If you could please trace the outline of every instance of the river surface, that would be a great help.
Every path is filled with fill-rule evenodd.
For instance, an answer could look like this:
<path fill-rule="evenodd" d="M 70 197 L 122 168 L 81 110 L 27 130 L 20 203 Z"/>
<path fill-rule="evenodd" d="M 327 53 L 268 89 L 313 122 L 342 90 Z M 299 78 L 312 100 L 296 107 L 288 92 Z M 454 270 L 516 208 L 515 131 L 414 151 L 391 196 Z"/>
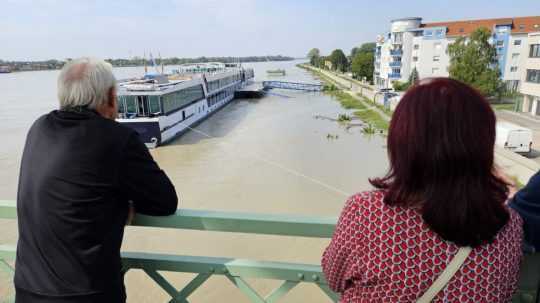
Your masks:
<path fill-rule="evenodd" d="M 243 99 L 234 101 L 189 132 L 171 143 L 151 151 L 155 159 L 171 178 L 181 199 L 179 208 L 324 216 L 338 216 L 348 194 L 370 189 L 368 178 L 383 174 L 387 167 L 385 141 L 383 137 L 362 135 L 359 128 L 346 129 L 333 121 L 315 118 L 316 114 L 333 117 L 346 112 L 337 101 L 323 94 L 280 90 L 274 90 L 272 94 L 260 99 Z M 329 240 L 161 229 L 130 227 L 126 231 L 123 249 L 127 251 L 142 251 L 190 255 L 216 256 L 318 264 L 323 250 Z M 36 118 L 56 107 L 56 78 L 59 71 L 41 71 L 6 74 L 0 74 L 0 200 L 15 200 L 20 159 L 27 130 Z M 249 302 L 247 298 L 222 276 L 211 278 L 190 297 L 190 302 Z M 168 296 L 141 271 L 132 271 L 127 274 L 126 281 L 129 302 L 168 302 Z M 314 83 L 319 82 L 307 72 L 294 66 L 301 61 L 287 62 L 269 62 L 245 64 L 255 69 L 256 81 L 267 79 L 266 70 L 280 68 L 287 70 L 287 76 L 271 79 Z M 313 284 L 299 284 L 281 302 L 329 302 L 322 292 Z M 0 220 L 0 244 L 15 244 L 17 237 L 15 221 Z M 263 296 L 280 284 L 276 281 L 247 279 Z M 115 68 L 115 73 L 118 79 L 142 75 L 142 67 Z M 193 275 L 164 273 L 179 290 Z M 0 300 L 6 293 L 6 278 L 0 280 Z M 327 134 L 338 135 L 336 139 L 328 139 Z"/>

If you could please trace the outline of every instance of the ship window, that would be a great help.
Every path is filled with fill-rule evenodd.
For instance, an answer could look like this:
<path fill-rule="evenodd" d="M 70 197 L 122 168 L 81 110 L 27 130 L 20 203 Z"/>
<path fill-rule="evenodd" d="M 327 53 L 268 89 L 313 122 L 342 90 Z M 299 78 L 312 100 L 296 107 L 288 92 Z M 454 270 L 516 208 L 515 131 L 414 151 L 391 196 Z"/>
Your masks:
<path fill-rule="evenodd" d="M 175 111 L 192 103 L 196 101 L 204 98 L 204 93 L 201 85 L 197 85 L 169 94 L 163 96 L 163 111 L 168 114 L 169 113 Z"/>
<path fill-rule="evenodd" d="M 149 110 L 150 114 L 157 114 L 161 113 L 161 110 L 159 102 L 159 97 L 157 96 L 149 96 Z"/>
<path fill-rule="evenodd" d="M 137 103 L 134 96 L 126 96 L 126 101 L 125 99 L 126 107 L 126 113 L 131 114 L 136 114 L 137 112 Z"/>
<path fill-rule="evenodd" d="M 139 116 L 145 117 L 148 116 L 148 97 L 146 96 L 137 96 L 138 113 L 138 117 Z"/>
<path fill-rule="evenodd" d="M 125 96 L 120 96 L 118 99 L 118 113 L 123 113 L 121 114 L 125 113 Z"/>

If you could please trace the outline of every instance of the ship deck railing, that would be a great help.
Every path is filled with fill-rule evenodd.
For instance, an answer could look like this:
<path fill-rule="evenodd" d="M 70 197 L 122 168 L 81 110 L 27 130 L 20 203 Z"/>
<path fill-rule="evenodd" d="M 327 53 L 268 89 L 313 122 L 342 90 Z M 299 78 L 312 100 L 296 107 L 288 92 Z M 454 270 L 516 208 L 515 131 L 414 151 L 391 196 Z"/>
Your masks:
<path fill-rule="evenodd" d="M 140 252 L 122 252 L 123 271 L 127 272 L 132 269 L 139 269 L 143 271 L 171 297 L 170 302 L 188 302 L 188 297 L 212 276 L 217 275 L 225 276 L 241 292 L 247 296 L 251 302 L 262 303 L 276 302 L 287 294 L 292 289 L 300 283 L 313 283 L 321 290 L 319 295 L 327 297 L 329 302 L 338 302 L 339 296 L 331 291 L 318 264 L 303 264 L 214 257 L 176 255 Z M 176 214 L 166 217 L 156 217 L 137 215 L 131 225 L 138 226 L 206 231 L 316 238 L 331 238 L 337 221 L 336 217 L 319 217 L 210 211 L 181 209 Z M 518 292 L 514 295 L 513 302 L 537 302 L 537 289 L 540 284 L 540 254 L 529 254 L 525 256 L 521 271 Z M 245 280 L 250 278 L 271 279 L 283 281 L 277 288 L 264 297 L 255 291 Z M 0 268 L 12 276 L 14 269 L 15 247 L 0 243 Z M 195 278 L 180 288 L 168 281 L 166 277 L 160 274 L 159 271 L 189 273 L 196 274 Z M 0 201 L 0 219 L 17 219 L 16 205 L 14 201 Z"/>

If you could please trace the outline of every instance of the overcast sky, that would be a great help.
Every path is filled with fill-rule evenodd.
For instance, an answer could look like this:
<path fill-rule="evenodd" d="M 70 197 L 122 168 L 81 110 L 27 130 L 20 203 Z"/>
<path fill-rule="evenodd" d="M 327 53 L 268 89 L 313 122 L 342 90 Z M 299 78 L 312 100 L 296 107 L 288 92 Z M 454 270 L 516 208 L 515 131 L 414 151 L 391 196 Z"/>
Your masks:
<path fill-rule="evenodd" d="M 0 0 L 0 60 L 20 60 L 63 59 L 71 57 L 90 56 L 105 58 L 126 58 L 134 56 L 142 56 L 144 52 L 160 53 L 164 57 L 275 55 L 304 56 L 311 47 L 319 47 L 324 55 L 337 47 L 348 53 L 352 47 L 375 39 L 376 35 L 388 31 L 390 19 L 413 16 L 423 17 L 425 21 L 436 21 L 483 18 L 540 15 L 540 0 L 428 0 L 416 1 L 372 0 L 368 1 L 336 0 L 162 0 L 144 1 L 122 0 Z"/>

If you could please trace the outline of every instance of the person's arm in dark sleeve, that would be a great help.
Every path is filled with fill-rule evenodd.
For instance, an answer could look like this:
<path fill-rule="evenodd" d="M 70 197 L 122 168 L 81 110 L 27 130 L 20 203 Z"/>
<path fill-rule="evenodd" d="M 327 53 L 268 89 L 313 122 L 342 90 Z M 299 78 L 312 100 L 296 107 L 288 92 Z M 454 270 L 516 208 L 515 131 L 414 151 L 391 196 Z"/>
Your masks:
<path fill-rule="evenodd" d="M 173 185 L 163 170 L 161 170 L 150 154 L 147 148 L 140 140 L 136 134 L 130 136 L 124 152 L 124 162 L 121 169 L 119 182 L 122 191 L 127 199 L 133 201 L 136 212 L 147 215 L 158 216 L 173 215 L 177 209 L 178 203 L 178 198 L 175 189 Z"/>
<path fill-rule="evenodd" d="M 540 172 L 533 175 L 525 187 L 515 194 L 514 198 L 511 200 L 509 205 L 519 213 L 524 222 L 525 241 L 534 247 L 536 251 L 540 250 Z"/>

